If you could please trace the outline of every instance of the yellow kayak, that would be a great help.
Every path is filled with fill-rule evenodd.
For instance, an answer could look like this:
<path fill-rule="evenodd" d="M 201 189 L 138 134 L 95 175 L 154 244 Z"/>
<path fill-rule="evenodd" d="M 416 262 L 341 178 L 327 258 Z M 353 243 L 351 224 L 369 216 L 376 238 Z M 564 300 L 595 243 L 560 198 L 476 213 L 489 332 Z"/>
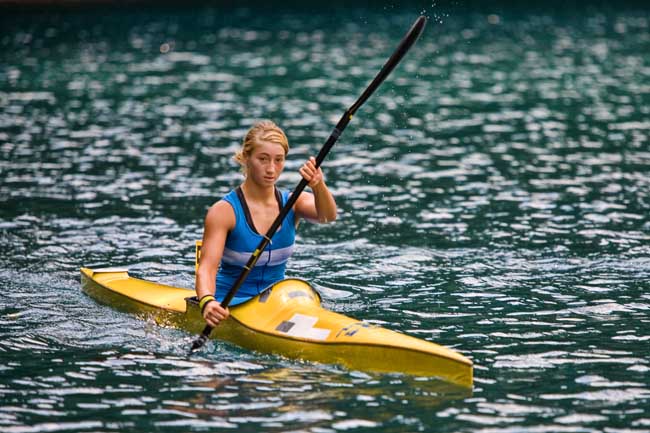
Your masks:
<path fill-rule="evenodd" d="M 305 281 L 298 279 L 285 279 L 275 284 L 256 297 L 244 303 L 230 308 L 230 318 L 213 330 L 210 337 L 231 342 L 249 349 L 317 362 L 338 364 L 363 371 L 396 372 L 412 375 L 435 377 L 471 389 L 473 381 L 473 365 L 470 360 L 449 348 L 372 325 L 322 308 L 320 304 L 320 295 Z M 95 269 L 81 268 L 81 282 L 83 291 L 102 303 L 155 320 L 159 324 L 183 329 L 199 335 L 205 325 L 193 290 L 169 286 L 130 277 L 126 269 Z"/>

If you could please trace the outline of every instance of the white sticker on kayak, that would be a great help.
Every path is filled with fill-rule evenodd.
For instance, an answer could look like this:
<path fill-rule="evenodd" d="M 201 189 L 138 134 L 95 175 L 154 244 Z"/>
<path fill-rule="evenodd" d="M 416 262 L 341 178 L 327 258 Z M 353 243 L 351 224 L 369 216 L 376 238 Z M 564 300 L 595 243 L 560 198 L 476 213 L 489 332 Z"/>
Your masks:
<path fill-rule="evenodd" d="M 113 267 L 109 268 L 105 268 L 93 269 L 94 274 L 95 273 L 119 273 L 128 272 L 128 268 L 122 268 Z"/>
<path fill-rule="evenodd" d="M 329 335 L 331 331 L 327 329 L 317 328 L 314 327 L 319 318 L 300 314 L 295 314 L 289 321 L 284 321 L 277 326 L 276 330 L 290 336 L 301 338 L 316 340 L 325 340 Z"/>

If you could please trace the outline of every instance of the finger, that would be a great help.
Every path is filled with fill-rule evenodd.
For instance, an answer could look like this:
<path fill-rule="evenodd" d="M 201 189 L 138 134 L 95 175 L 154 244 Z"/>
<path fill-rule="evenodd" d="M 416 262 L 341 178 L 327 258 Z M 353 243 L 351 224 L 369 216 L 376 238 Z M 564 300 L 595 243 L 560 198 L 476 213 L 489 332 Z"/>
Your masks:
<path fill-rule="evenodd" d="M 216 320 L 220 320 L 223 318 L 223 314 L 222 314 L 215 308 L 210 308 L 212 309 L 207 309 L 205 314 L 204 317 L 207 321 L 209 319 Z"/>
<path fill-rule="evenodd" d="M 313 173 L 311 173 L 304 167 L 300 169 L 300 173 L 302 177 L 306 179 L 308 181 L 310 181 L 313 176 Z"/>

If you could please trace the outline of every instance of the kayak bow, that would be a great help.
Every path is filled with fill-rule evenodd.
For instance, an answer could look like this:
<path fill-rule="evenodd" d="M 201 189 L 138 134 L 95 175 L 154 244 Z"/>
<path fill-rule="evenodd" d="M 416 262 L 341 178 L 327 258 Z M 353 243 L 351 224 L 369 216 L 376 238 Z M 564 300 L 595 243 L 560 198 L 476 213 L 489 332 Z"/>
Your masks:
<path fill-rule="evenodd" d="M 319 293 L 305 281 L 298 279 L 286 279 L 276 283 L 251 300 L 230 308 L 230 317 L 211 332 L 211 337 L 228 341 L 248 349 L 317 362 L 337 364 L 364 371 L 395 372 L 420 376 L 432 376 L 471 389 L 473 381 L 473 366 L 470 360 L 449 348 L 392 331 L 321 308 Z M 126 269 L 95 269 L 81 268 L 81 282 L 83 291 L 100 302 L 145 318 L 152 318 L 161 325 L 183 329 L 198 334 L 205 325 L 193 290 L 169 286 L 130 277 Z"/>

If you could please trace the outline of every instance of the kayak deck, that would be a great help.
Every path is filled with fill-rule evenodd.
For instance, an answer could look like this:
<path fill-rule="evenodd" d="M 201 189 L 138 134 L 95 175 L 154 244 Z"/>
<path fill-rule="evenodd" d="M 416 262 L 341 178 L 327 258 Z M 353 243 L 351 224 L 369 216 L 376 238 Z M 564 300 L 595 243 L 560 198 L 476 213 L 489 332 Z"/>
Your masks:
<path fill-rule="evenodd" d="M 230 318 L 213 330 L 211 337 L 229 341 L 249 349 L 312 361 L 340 364 L 353 369 L 411 374 L 421 376 L 435 376 L 464 387 L 472 387 L 473 367 L 470 360 L 449 348 L 360 321 L 322 308 L 319 295 L 307 282 L 297 279 L 286 279 L 275 284 L 250 301 L 230 308 Z M 130 277 L 124 269 L 96 269 L 81 268 L 82 289 L 97 300 L 123 310 L 152 318 L 162 325 L 173 326 L 199 334 L 205 325 L 193 290 L 169 286 Z"/>

